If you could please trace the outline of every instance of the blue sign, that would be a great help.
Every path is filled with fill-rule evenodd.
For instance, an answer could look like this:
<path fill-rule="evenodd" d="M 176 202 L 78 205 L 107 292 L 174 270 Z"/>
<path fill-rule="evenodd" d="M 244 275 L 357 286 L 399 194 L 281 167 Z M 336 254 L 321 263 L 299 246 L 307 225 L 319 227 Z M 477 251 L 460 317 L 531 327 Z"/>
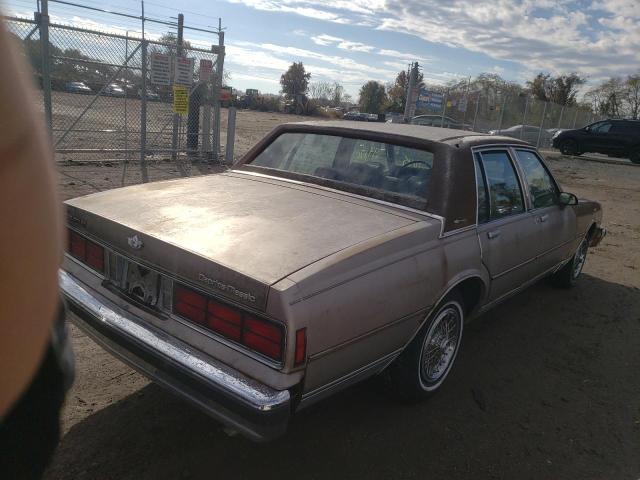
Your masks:
<path fill-rule="evenodd" d="M 424 89 L 421 89 L 418 95 L 417 103 L 416 104 L 417 108 L 425 109 L 426 108 L 438 109 L 442 109 L 444 99 L 444 95 L 441 93 Z"/>

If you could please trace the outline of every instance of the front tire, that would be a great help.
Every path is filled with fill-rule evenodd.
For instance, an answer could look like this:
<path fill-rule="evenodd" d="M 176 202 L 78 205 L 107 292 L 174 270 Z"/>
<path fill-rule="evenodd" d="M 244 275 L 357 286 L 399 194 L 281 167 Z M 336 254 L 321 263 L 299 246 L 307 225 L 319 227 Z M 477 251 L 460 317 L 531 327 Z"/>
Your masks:
<path fill-rule="evenodd" d="M 582 241 L 571 260 L 557 272 L 551 276 L 552 282 L 557 286 L 563 288 L 570 288 L 574 286 L 583 269 L 586 260 L 589 243 L 589 236 L 586 236 Z"/>
<path fill-rule="evenodd" d="M 560 152 L 564 155 L 580 155 L 579 147 L 576 141 L 571 139 L 567 139 L 562 142 L 559 146 Z"/>
<path fill-rule="evenodd" d="M 421 400 L 434 394 L 442 385 L 452 368 L 461 345 L 464 322 L 464 303 L 459 293 L 455 292 L 446 297 L 435 311 L 425 323 L 410 344 L 389 369 L 388 375 L 393 391 L 401 398 L 407 400 Z"/>
<path fill-rule="evenodd" d="M 636 164 L 640 164 L 640 147 L 633 149 L 630 153 L 629 158 L 631 162 Z"/>

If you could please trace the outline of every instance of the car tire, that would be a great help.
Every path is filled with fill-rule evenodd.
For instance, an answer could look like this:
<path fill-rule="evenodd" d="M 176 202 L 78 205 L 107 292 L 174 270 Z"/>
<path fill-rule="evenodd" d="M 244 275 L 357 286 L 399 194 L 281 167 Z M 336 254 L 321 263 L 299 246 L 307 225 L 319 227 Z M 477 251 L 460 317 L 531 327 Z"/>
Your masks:
<path fill-rule="evenodd" d="M 554 285 L 561 288 L 570 288 L 575 285 L 580 275 L 585 264 L 589 245 L 589 235 L 584 237 L 570 261 L 559 270 L 551 276 L 551 280 Z"/>
<path fill-rule="evenodd" d="M 459 292 L 453 292 L 446 297 L 429 317 L 415 337 L 402 353 L 387 370 L 386 378 L 393 394 L 403 400 L 410 401 L 418 401 L 429 397 L 438 391 L 450 372 L 460 349 L 464 323 L 464 302 Z"/>
<path fill-rule="evenodd" d="M 579 150 L 578 144 L 575 140 L 571 139 L 563 140 L 559 147 L 560 152 L 564 155 L 580 155 L 581 153 Z"/>
<path fill-rule="evenodd" d="M 629 158 L 631 162 L 636 164 L 640 164 L 640 147 L 639 147 L 632 150 L 629 155 Z"/>

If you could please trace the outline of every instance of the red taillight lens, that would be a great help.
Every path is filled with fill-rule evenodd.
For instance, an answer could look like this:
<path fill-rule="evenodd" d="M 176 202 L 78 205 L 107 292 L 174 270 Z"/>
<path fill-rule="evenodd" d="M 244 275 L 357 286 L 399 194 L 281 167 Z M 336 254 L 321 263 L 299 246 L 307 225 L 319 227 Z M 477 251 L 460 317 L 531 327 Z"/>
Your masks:
<path fill-rule="evenodd" d="M 206 312 L 207 299 L 205 296 L 191 290 L 178 285 L 176 285 L 174 292 L 174 311 L 180 315 L 199 324 L 205 324 Z"/>
<path fill-rule="evenodd" d="M 210 299 L 208 305 L 208 310 L 207 323 L 209 328 L 233 340 L 240 341 L 242 336 L 242 314 L 239 312 L 229 307 Z"/>
<path fill-rule="evenodd" d="M 243 336 L 243 343 L 247 346 L 266 355 L 271 358 L 278 359 L 281 357 L 282 343 L 282 329 L 272 324 L 264 321 L 255 317 L 245 316 Z"/>
<path fill-rule="evenodd" d="M 296 331 L 296 343 L 294 361 L 294 366 L 298 366 L 304 363 L 306 359 L 306 328 L 303 328 Z"/>
<path fill-rule="evenodd" d="M 95 270 L 100 272 L 104 272 L 104 248 L 88 240 L 87 239 L 86 252 L 86 263 Z"/>
<path fill-rule="evenodd" d="M 101 273 L 104 273 L 104 248 L 72 230 L 68 230 L 69 235 L 68 250 L 71 255 L 84 263 L 93 269 Z"/>
<path fill-rule="evenodd" d="M 176 283 L 174 291 L 174 312 L 227 338 L 235 341 L 274 360 L 282 360 L 284 334 L 282 326 L 246 313 L 217 301 Z"/>

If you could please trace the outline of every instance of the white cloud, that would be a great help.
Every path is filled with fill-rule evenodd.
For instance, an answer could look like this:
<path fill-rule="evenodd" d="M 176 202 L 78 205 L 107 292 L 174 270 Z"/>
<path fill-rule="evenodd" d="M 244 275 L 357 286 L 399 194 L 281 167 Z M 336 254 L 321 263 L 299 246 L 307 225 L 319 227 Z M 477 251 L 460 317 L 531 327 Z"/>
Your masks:
<path fill-rule="evenodd" d="M 316 36 L 312 36 L 311 40 L 315 43 L 322 46 L 335 46 L 340 49 L 350 51 L 355 51 L 367 53 L 375 49 L 375 47 L 363 43 L 346 40 L 342 38 L 332 36 L 325 34 Z"/>
<path fill-rule="evenodd" d="M 617 75 L 635 72 L 640 62 L 640 0 L 495 0 L 491 2 L 472 0 L 375 0 L 332 1 L 314 0 L 230 0 L 265 10 L 291 12 L 301 9 L 312 9 L 324 12 L 322 16 L 314 17 L 330 21 L 368 26 L 377 29 L 411 34 L 433 43 L 438 43 L 479 53 L 500 60 L 517 62 L 527 69 L 557 73 L 576 71 L 585 75 L 602 76 Z M 313 40 L 322 45 L 333 44 L 329 39 L 319 38 Z M 409 60 L 397 55 L 398 59 Z"/>

